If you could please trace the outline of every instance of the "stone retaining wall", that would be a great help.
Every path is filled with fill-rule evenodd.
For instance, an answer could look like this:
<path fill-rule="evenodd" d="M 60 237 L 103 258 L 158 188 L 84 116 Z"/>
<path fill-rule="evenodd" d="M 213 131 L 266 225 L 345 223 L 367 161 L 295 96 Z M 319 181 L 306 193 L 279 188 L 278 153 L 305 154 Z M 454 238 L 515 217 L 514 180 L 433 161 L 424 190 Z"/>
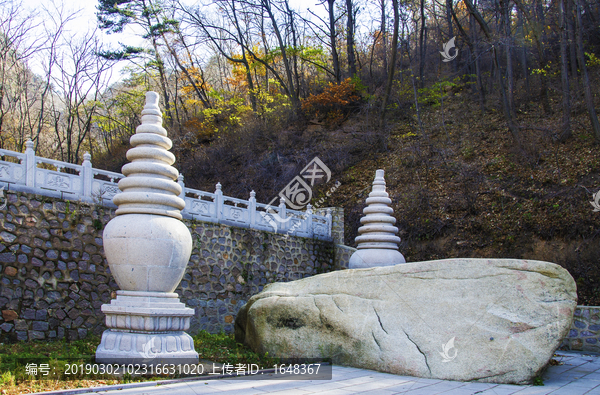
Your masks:
<path fill-rule="evenodd" d="M 570 331 L 568 335 L 563 341 L 562 348 L 569 350 L 600 352 L 600 306 L 577 306 L 574 315 L 573 323 Z"/>
<path fill-rule="evenodd" d="M 351 255 L 358 249 L 340 244 L 335 244 L 335 257 L 334 266 L 335 270 L 343 270 L 349 268 L 349 262 Z"/>
<path fill-rule="evenodd" d="M 7 192 L 7 205 L 0 213 L 0 342 L 22 340 L 62 338 L 75 339 L 84 337 L 89 333 L 101 334 L 104 329 L 104 316 L 100 310 L 102 304 L 109 303 L 118 287 L 110 273 L 102 248 L 102 229 L 114 215 L 114 209 L 17 192 Z M 196 221 L 185 220 L 192 234 L 194 246 L 189 265 L 177 292 L 183 302 L 196 309 L 196 316 L 192 321 L 191 334 L 203 329 L 211 332 L 232 331 L 235 316 L 251 295 L 261 291 L 266 284 L 277 281 L 290 281 L 329 271 L 347 268 L 349 257 L 355 249 L 339 244 Z M 571 332 L 563 342 L 563 349 L 600 352 L 600 307 L 577 306 Z M 343 211 L 336 210 L 333 214 L 336 233 L 343 235 Z M 335 242 L 343 241 L 338 237 L 333 238 Z"/>
<path fill-rule="evenodd" d="M 102 304 L 109 303 L 118 287 L 111 274 L 105 258 L 102 243 L 102 229 L 114 215 L 114 209 L 18 192 L 7 192 L 7 207 L 0 212 L 0 341 L 64 338 L 72 339 L 83 338 L 89 333 L 101 334 L 104 329 L 104 317 L 100 309 Z M 191 334 L 203 329 L 210 332 L 233 331 L 233 322 L 240 307 L 244 305 L 250 296 L 261 291 L 266 284 L 277 281 L 290 281 L 347 266 L 346 253 L 336 259 L 334 243 L 190 220 L 185 220 L 192 233 L 194 246 L 189 264 L 183 279 L 176 291 L 183 302 L 197 311 L 192 323 Z"/>

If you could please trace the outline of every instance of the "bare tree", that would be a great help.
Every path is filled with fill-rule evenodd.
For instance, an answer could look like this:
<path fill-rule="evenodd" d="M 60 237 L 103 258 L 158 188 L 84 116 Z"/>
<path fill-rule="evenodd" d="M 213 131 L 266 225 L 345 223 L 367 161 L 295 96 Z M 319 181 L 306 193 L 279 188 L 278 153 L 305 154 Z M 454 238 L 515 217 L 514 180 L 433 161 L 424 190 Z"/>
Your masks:
<path fill-rule="evenodd" d="M 512 135 L 514 140 L 517 145 L 521 145 L 521 138 L 518 127 L 514 122 L 512 113 L 509 106 L 505 85 L 500 70 L 500 65 L 499 56 L 495 46 L 492 47 L 494 64 L 498 72 L 498 81 L 501 93 L 501 103 L 508 128 Z M 476 9 L 471 0 L 464 0 L 467 7 L 481 28 L 484 34 L 489 41 L 492 42 L 492 38 L 490 29 L 487 23 L 477 9 Z"/>
<path fill-rule="evenodd" d="M 399 4 L 398 0 L 392 0 L 392 5 L 394 16 L 394 28 L 392 42 L 392 55 L 391 60 L 389 66 L 388 76 L 385 93 L 383 99 L 382 105 L 380 113 L 380 124 L 384 125 L 383 124 L 388 103 L 391 92 L 395 71 L 396 61 L 398 49 L 398 45 L 399 29 L 400 19 Z"/>
<path fill-rule="evenodd" d="M 111 76 L 107 73 L 112 65 L 111 61 L 97 55 L 103 50 L 94 30 L 78 38 L 73 37 L 66 39 L 65 50 L 57 54 L 55 63 L 56 71 L 51 76 L 53 86 L 51 122 L 54 128 L 58 150 L 62 160 L 72 163 L 78 163 L 83 145 L 88 140 L 88 150 L 92 151 L 95 147 L 91 138 L 92 128 L 99 101 L 100 94 L 108 85 Z"/>
<path fill-rule="evenodd" d="M 348 73 L 351 78 L 357 73 L 356 64 L 355 53 L 354 49 L 355 45 L 355 10 L 354 5 L 352 0 L 346 0 L 347 25 L 346 38 L 347 47 L 348 67 Z"/>
<path fill-rule="evenodd" d="M 44 87 L 40 99 L 40 108 L 37 125 L 38 126 L 34 140 L 35 144 L 35 149 L 37 152 L 40 142 L 40 136 L 45 125 L 46 107 L 46 98 L 51 95 L 51 90 L 52 76 L 54 69 L 57 55 L 59 51 L 60 43 L 67 25 L 75 18 L 76 14 L 72 13 L 68 14 L 63 7 L 58 7 L 52 2 L 53 9 L 45 9 L 45 14 L 47 18 L 44 24 L 45 35 L 48 37 L 48 43 L 42 47 L 45 56 L 44 69 Z"/>
<path fill-rule="evenodd" d="M 286 76 L 287 76 L 288 88 L 292 104 L 295 108 L 299 108 L 299 98 L 296 90 L 294 87 L 294 81 L 292 69 L 288 58 L 286 46 L 283 39 L 275 13 L 273 9 L 271 0 L 260 0 L 260 3 L 267 14 L 268 18 L 271 22 L 271 27 L 276 36 L 283 62 Z"/>
<path fill-rule="evenodd" d="M 244 53 L 255 62 L 265 67 L 281 86 L 285 93 L 290 99 L 294 108 L 299 108 L 300 103 L 296 83 L 297 79 L 294 75 L 293 65 L 289 61 L 288 51 L 278 18 L 282 11 L 275 7 L 270 0 L 258 0 L 258 2 L 231 0 L 227 0 L 232 2 L 229 7 L 221 7 L 222 15 L 222 21 L 208 18 L 198 7 L 180 7 L 183 11 L 187 22 L 197 29 L 198 39 L 211 42 L 221 55 L 231 62 L 238 63 L 244 63 Z M 274 36 L 274 49 L 270 43 L 267 49 L 268 38 L 262 39 L 265 46 L 263 54 L 259 53 L 254 43 L 258 42 L 257 36 Z M 241 26 L 242 17 L 244 21 L 244 27 L 238 31 L 232 32 L 230 26 Z M 281 57 L 282 68 L 276 62 L 276 54 Z M 231 8 L 235 4 L 243 4 L 244 8 Z M 237 55 L 237 51 L 242 52 L 241 60 Z M 219 0 L 219 5 L 225 2 Z M 252 74 L 246 73 L 249 78 Z M 245 61 L 249 63 L 249 58 Z"/>
<path fill-rule="evenodd" d="M 331 53 L 333 73 L 334 80 L 339 83 L 341 80 L 341 69 L 337 47 L 337 37 L 336 24 L 339 18 L 335 16 L 335 0 L 323 0 L 322 4 L 326 7 L 328 14 L 328 20 L 326 24 L 320 17 L 310 10 L 311 14 L 321 21 L 324 25 L 328 26 L 327 31 L 320 27 L 318 28 L 327 35 L 329 41 L 329 45 Z"/>
<path fill-rule="evenodd" d="M 382 38 L 383 44 L 383 69 L 387 71 L 388 66 L 387 63 L 387 32 L 386 9 L 386 0 L 380 0 L 381 14 L 381 25 L 380 30 Z"/>
<path fill-rule="evenodd" d="M 419 80 L 420 88 L 424 88 L 424 73 L 426 52 L 427 36 L 427 26 L 425 14 L 425 0 L 420 0 L 420 8 L 419 6 L 420 13 L 419 46 Z"/>
<path fill-rule="evenodd" d="M 564 141 L 571 136 L 570 115 L 571 111 L 569 78 L 567 49 L 568 47 L 568 40 L 566 8 L 565 0 L 560 0 L 559 6 L 560 18 L 560 47 L 561 69 L 562 104 L 563 109 L 563 113 L 561 129 L 559 136 L 559 141 Z"/>
<path fill-rule="evenodd" d="M 290 8 L 289 0 L 283 0 L 284 6 L 285 7 L 284 11 L 291 36 L 292 43 L 291 47 L 292 51 L 291 52 L 292 56 L 293 70 L 295 89 L 295 95 L 298 99 L 300 95 L 300 74 L 298 68 L 298 51 L 299 53 L 298 37 L 296 23 L 297 20 L 295 11 Z"/>
<path fill-rule="evenodd" d="M 600 125 L 594 105 L 590 81 L 585 60 L 583 45 L 583 33 L 582 16 L 583 0 L 576 0 L 577 46 L 578 59 L 581 72 L 581 80 L 583 87 L 586 105 L 592 128 L 596 141 L 600 143 Z"/>
<path fill-rule="evenodd" d="M 538 55 L 538 70 L 546 70 L 547 62 L 547 58 L 544 43 L 545 29 L 543 8 L 540 1 L 536 0 L 537 2 L 534 6 L 534 10 L 528 9 L 521 0 L 514 0 L 515 3 L 522 12 L 529 24 L 531 34 L 535 43 Z M 552 111 L 550 104 L 548 92 L 547 78 L 542 74 L 540 72 L 540 95 L 542 107 L 545 113 L 551 113 Z"/>
<path fill-rule="evenodd" d="M 514 99 L 514 79 L 512 53 L 512 36 L 511 27 L 512 23 L 511 19 L 512 11 L 512 5 L 510 0 L 499 0 L 499 4 L 502 23 L 501 22 L 504 39 L 504 45 L 506 60 L 506 73 L 507 91 L 506 93 L 509 110 L 513 116 L 515 115 Z"/>
<path fill-rule="evenodd" d="M 27 138 L 32 137 L 32 118 L 35 112 L 34 106 L 39 100 L 32 92 L 39 88 L 39 83 L 34 82 L 34 76 L 28 66 L 28 62 L 36 51 L 40 49 L 42 42 L 41 38 L 32 37 L 35 25 L 29 16 L 23 15 L 21 3 L 8 0 L 0 1 L 0 148 L 11 148 L 21 151 Z"/>
<path fill-rule="evenodd" d="M 149 4 L 156 10 L 154 16 L 156 23 L 152 28 L 154 35 L 159 36 L 166 47 L 177 69 L 179 69 L 186 79 L 187 83 L 191 85 L 198 98 L 205 108 L 211 108 L 211 104 L 208 95 L 202 69 L 195 61 L 189 46 L 187 44 L 185 36 L 181 29 L 181 25 L 174 14 L 176 10 L 175 6 L 170 9 L 172 15 L 167 15 L 166 8 L 157 7 L 152 4 L 152 0 L 148 0 Z M 179 55 L 181 50 L 184 55 Z M 184 62 L 190 66 L 184 66 Z M 177 95 L 176 89 L 173 95 Z"/>
<path fill-rule="evenodd" d="M 337 39 L 338 33 L 336 27 L 337 22 L 341 18 L 335 16 L 335 0 L 323 0 L 320 4 L 324 5 L 328 14 L 327 21 L 308 8 L 309 12 L 320 24 L 309 19 L 303 19 L 314 35 L 316 40 L 329 48 L 331 57 L 331 67 L 325 64 L 320 64 L 305 58 L 301 60 L 308 62 L 314 66 L 324 71 L 332 77 L 335 82 L 341 82 L 341 69 L 337 46 Z"/>
<path fill-rule="evenodd" d="M 448 37 L 449 39 L 455 36 L 454 33 L 452 20 L 453 6 L 453 0 L 446 0 L 446 22 L 448 26 Z M 457 62 L 452 62 L 452 67 L 454 72 L 458 71 L 457 70 Z"/>

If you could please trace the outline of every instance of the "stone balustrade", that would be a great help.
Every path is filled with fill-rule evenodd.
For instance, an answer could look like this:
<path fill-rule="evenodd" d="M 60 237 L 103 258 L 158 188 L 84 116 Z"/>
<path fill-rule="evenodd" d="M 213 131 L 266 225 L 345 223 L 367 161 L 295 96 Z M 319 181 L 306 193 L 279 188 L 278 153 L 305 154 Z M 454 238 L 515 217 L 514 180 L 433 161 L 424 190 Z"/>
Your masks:
<path fill-rule="evenodd" d="M 0 185 L 7 184 L 5 189 L 102 205 L 114 208 L 112 200 L 120 191 L 116 183 L 125 176 L 119 173 L 93 168 L 90 155 L 86 153 L 82 164 L 78 165 L 36 156 L 33 142 L 28 140 L 24 154 L 0 148 Z M 185 200 L 186 207 L 182 211 L 183 218 L 285 234 L 292 236 L 315 238 L 328 241 L 332 239 L 332 216 L 330 210 L 324 215 L 317 215 L 309 204 L 305 212 L 288 209 L 282 200 L 277 208 L 256 201 L 256 193 L 252 191 L 248 200 L 239 199 L 223 195 L 221 183 L 217 183 L 215 192 L 211 193 L 185 187 L 182 175 L 178 181 L 182 188 L 181 198 Z"/>

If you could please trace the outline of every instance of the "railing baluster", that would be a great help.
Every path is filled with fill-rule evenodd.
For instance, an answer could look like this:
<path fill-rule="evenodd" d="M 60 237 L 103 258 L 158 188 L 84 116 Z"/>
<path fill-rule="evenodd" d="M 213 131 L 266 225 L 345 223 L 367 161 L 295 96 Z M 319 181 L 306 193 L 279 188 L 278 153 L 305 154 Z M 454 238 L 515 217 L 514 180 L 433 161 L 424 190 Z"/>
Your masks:
<path fill-rule="evenodd" d="M 312 238 L 314 233 L 313 228 L 313 214 L 312 205 L 308 203 L 306 213 L 306 217 L 305 221 L 307 221 L 308 226 L 307 224 L 308 238 Z"/>
<path fill-rule="evenodd" d="M 249 204 L 248 202 L 249 220 L 249 227 L 251 228 L 255 228 L 256 226 L 256 200 L 255 196 L 256 194 L 254 190 L 253 189 L 250 193 Z"/>
<path fill-rule="evenodd" d="M 216 217 L 218 223 L 220 223 L 222 217 L 223 205 L 224 204 L 223 199 L 222 186 L 219 181 L 216 185 L 215 196 L 215 200 L 214 198 L 215 203 Z"/>
<path fill-rule="evenodd" d="M 80 175 L 83 179 L 83 196 L 86 198 L 91 198 L 92 192 L 93 173 L 91 160 L 91 156 L 87 151 L 83 156 L 84 160 L 82 164 L 82 174 Z"/>
<path fill-rule="evenodd" d="M 282 232 L 286 230 L 287 228 L 287 209 L 285 204 L 285 200 L 282 196 L 282 198 L 280 198 L 279 211 L 279 216 L 281 221 L 279 226 L 278 227 L 281 231 Z"/>
<path fill-rule="evenodd" d="M 26 186 L 31 187 L 35 187 L 36 181 L 36 168 L 37 168 L 36 164 L 35 151 L 33 150 L 34 142 L 30 139 L 25 143 L 26 147 L 25 154 L 26 155 L 25 164 Z"/>

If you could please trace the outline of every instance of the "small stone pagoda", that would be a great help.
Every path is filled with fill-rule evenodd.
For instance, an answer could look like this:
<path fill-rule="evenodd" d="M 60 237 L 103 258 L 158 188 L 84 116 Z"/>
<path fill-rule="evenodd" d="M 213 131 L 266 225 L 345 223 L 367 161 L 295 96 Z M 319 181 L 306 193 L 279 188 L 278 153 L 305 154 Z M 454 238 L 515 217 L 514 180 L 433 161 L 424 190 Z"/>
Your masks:
<path fill-rule="evenodd" d="M 182 221 L 181 211 L 185 206 L 184 200 L 180 198 L 181 187 L 176 181 L 179 172 L 171 166 L 175 161 L 174 155 L 168 151 L 173 145 L 162 125 L 162 115 L 158 105 L 159 94 L 147 91 L 145 108 L 142 112 L 142 123 L 130 140 L 132 147 L 127 153 L 127 159 L 132 162 L 123 166 L 122 171 L 126 177 L 119 181 L 118 187 L 122 192 L 112 199 L 117 206 L 116 215 L 107 225 L 103 234 L 104 249 L 111 272 L 120 288 L 115 299 L 102 307 L 108 329 L 103 333 L 101 343 L 96 350 L 96 363 L 198 363 L 198 357 L 191 336 L 187 334 L 194 311 L 179 301 L 178 296 L 174 291 L 183 277 L 192 249 L 192 240 L 189 230 Z"/>
<path fill-rule="evenodd" d="M 358 245 L 349 262 L 349 269 L 367 268 L 381 266 L 390 266 L 407 262 L 397 247 L 401 240 L 397 235 L 399 229 L 394 226 L 396 219 L 392 216 L 393 210 L 390 206 L 392 202 L 386 190 L 384 175 L 384 170 L 376 170 L 376 175 L 373 184 L 372 191 L 366 201 L 367 206 L 363 211 L 364 215 L 360 221 L 362 225 L 358 230 L 359 235 L 355 240 Z"/>

